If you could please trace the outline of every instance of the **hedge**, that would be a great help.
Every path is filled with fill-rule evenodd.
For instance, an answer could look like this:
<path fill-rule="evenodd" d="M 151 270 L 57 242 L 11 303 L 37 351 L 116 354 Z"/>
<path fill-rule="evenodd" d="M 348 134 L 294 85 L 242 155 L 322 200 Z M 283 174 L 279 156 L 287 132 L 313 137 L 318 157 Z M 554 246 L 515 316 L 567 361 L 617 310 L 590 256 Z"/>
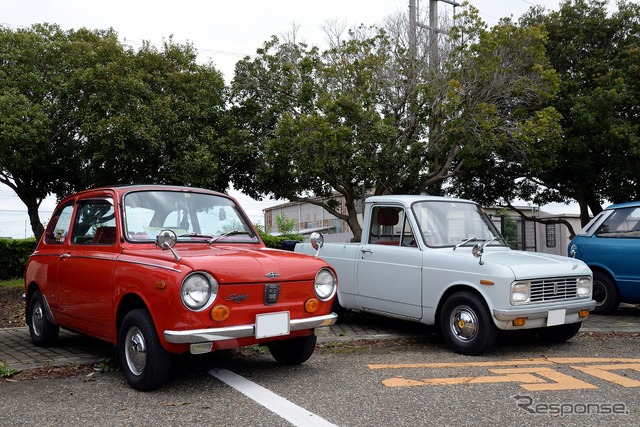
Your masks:
<path fill-rule="evenodd" d="M 24 276 L 25 267 L 28 258 L 34 251 L 36 247 L 36 242 L 35 238 L 25 239 L 4 239 L 0 238 L 0 260 L 3 260 L 0 264 L 0 280 L 6 280 Z"/>
<path fill-rule="evenodd" d="M 290 242 L 294 241 L 299 242 L 305 241 L 302 235 L 294 234 L 290 234 L 278 236 L 274 236 L 270 234 L 263 232 L 263 229 L 258 228 L 259 233 L 266 246 L 271 248 L 280 249 L 292 250 Z"/>
<path fill-rule="evenodd" d="M 34 251 L 36 247 L 36 242 L 35 238 L 25 239 L 0 239 L 0 260 L 3 260 L 0 264 L 0 280 L 12 279 L 18 277 L 23 277 L 26 264 L 28 258 Z M 303 242 L 303 238 L 301 235 L 293 234 L 278 236 L 273 236 L 259 230 L 262 238 L 266 245 L 271 248 L 292 250 L 292 245 L 293 241 Z"/>

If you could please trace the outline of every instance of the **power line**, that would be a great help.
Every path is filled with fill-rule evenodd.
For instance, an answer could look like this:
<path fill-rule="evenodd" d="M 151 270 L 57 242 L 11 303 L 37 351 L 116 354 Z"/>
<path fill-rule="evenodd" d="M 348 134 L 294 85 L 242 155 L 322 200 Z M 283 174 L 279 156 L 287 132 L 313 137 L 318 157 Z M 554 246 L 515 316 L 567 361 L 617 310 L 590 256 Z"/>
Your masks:
<path fill-rule="evenodd" d="M 216 55 L 222 55 L 242 57 L 249 56 L 253 56 L 254 54 L 245 53 L 221 50 L 205 48 L 201 49 L 196 46 L 187 39 L 183 44 L 189 44 L 193 46 L 199 54 L 202 53 L 208 53 Z M 125 45 L 141 47 L 146 41 L 151 46 L 160 49 L 164 44 L 159 42 L 154 42 L 150 40 L 133 40 L 129 39 L 125 36 L 118 34 L 121 42 Z M 23 25 L 6 23 L 0 23 L 0 27 L 5 27 L 25 29 L 31 28 L 32 27 Z"/>

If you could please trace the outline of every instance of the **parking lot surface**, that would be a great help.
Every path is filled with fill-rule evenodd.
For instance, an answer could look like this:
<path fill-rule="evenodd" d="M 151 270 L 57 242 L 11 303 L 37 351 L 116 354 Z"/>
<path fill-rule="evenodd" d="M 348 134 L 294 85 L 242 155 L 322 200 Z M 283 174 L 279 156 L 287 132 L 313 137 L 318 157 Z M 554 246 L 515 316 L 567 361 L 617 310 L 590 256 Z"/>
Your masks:
<path fill-rule="evenodd" d="M 54 366 L 64 366 L 70 364 L 96 363 L 103 359 L 111 357 L 113 350 L 109 344 L 62 329 L 56 346 L 43 348 L 32 345 L 27 327 L 0 329 L 0 362 L 13 369 L 26 370 L 49 365 Z M 349 313 L 336 324 L 330 327 L 320 328 L 316 331 L 319 343 L 374 339 L 387 339 L 427 335 L 435 333 L 434 329 L 423 325 L 359 313 Z M 640 307 L 623 304 L 614 314 L 606 316 L 591 315 L 583 323 L 580 333 L 640 333 Z"/>

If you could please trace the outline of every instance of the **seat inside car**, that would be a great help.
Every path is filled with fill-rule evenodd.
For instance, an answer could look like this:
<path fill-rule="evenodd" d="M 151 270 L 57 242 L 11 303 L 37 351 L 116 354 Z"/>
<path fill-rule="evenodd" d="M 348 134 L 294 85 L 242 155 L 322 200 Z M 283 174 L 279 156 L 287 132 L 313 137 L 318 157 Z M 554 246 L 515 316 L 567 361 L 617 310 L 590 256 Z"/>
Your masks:
<path fill-rule="evenodd" d="M 92 241 L 92 244 L 114 244 L 116 241 L 116 227 L 112 226 L 102 226 L 98 227 Z"/>
<path fill-rule="evenodd" d="M 372 228 L 371 243 L 386 245 L 399 246 L 400 243 L 399 236 L 394 236 L 394 227 L 399 223 L 399 213 L 396 208 L 388 207 L 384 207 L 377 210 L 375 217 L 376 220 Z"/>

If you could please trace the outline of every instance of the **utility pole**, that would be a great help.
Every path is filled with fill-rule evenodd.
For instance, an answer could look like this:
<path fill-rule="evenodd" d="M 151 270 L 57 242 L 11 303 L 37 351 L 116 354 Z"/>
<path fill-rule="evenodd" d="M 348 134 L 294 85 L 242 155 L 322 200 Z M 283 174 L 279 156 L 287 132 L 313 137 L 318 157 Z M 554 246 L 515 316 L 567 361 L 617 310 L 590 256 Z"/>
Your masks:
<path fill-rule="evenodd" d="M 417 22 L 418 14 L 416 10 L 416 0 L 409 0 L 410 40 L 410 53 L 412 62 L 415 59 L 417 50 L 416 41 L 416 27 L 424 28 L 430 31 L 429 44 L 430 65 L 434 71 L 438 69 L 438 34 L 445 32 L 438 28 L 438 2 L 440 1 L 454 6 L 454 12 L 456 7 L 461 5 L 455 1 L 449 0 L 429 0 L 429 26 Z"/>

